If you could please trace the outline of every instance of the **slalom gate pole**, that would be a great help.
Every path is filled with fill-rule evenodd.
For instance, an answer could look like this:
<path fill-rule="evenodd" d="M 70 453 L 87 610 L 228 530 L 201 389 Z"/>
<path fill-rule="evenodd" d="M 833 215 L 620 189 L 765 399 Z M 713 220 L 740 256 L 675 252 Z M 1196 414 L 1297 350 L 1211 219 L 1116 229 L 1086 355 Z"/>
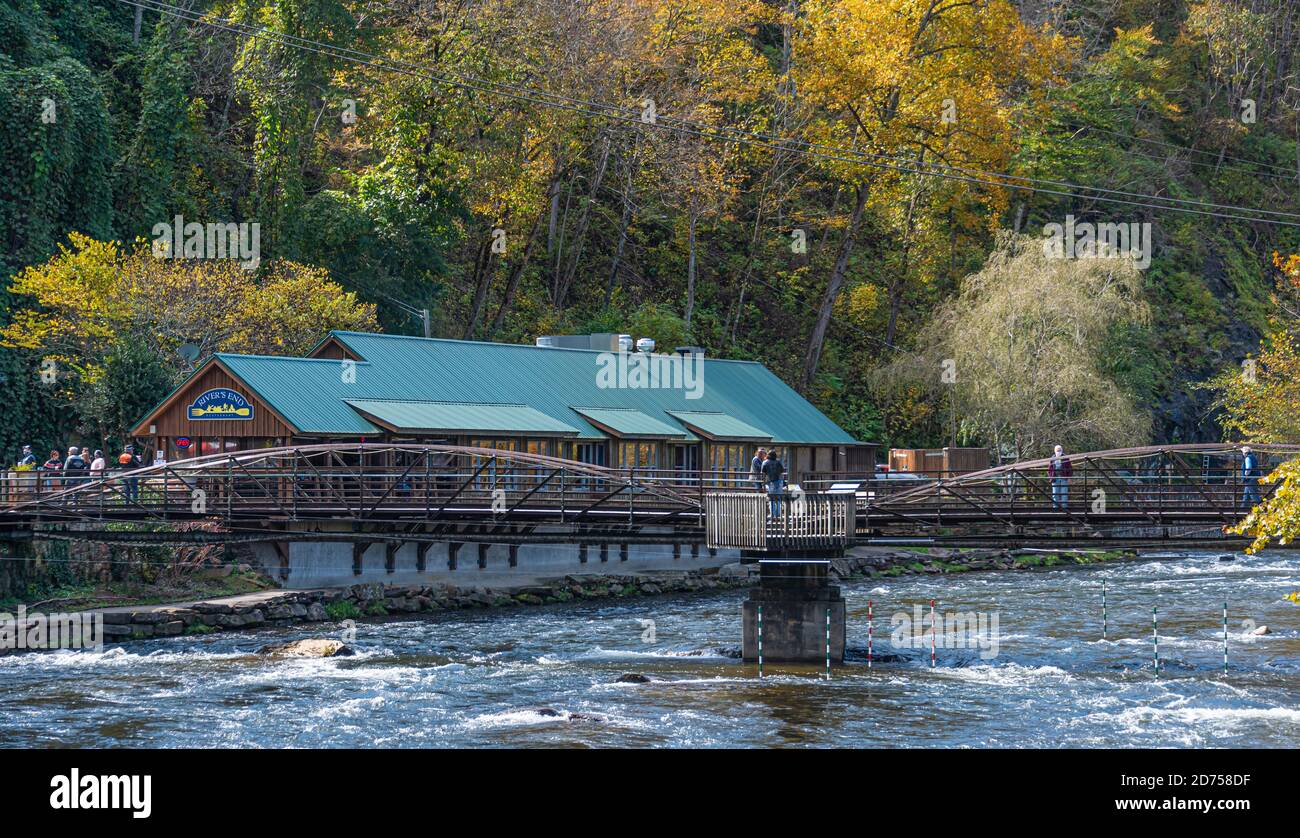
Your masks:
<path fill-rule="evenodd" d="M 1160 670 L 1158 644 L 1157 610 L 1156 606 L 1152 606 L 1152 613 L 1153 637 L 1153 659 L 1156 677 L 1159 677 Z"/>
<path fill-rule="evenodd" d="M 868 668 L 872 669 L 873 647 L 873 620 L 872 601 L 868 600 Z"/>

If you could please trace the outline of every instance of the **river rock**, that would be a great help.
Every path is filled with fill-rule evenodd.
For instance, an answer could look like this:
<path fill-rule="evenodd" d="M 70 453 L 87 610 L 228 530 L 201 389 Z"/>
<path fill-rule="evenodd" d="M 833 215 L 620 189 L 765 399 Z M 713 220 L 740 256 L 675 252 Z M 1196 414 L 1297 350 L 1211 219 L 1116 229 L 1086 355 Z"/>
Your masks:
<path fill-rule="evenodd" d="M 338 640 L 321 638 L 310 638 L 301 640 L 263 646 L 257 650 L 257 654 L 275 655 L 290 657 L 334 657 L 355 655 L 355 650 Z"/>
<path fill-rule="evenodd" d="M 1272 633 L 1270 628 L 1266 625 L 1261 625 L 1250 632 L 1251 635 L 1258 636 L 1268 635 Z"/>
<path fill-rule="evenodd" d="M 625 673 L 616 679 L 616 683 L 648 683 L 652 680 L 648 676 L 638 673 Z"/>
<path fill-rule="evenodd" d="M 553 718 L 566 718 L 565 713 L 550 707 L 538 707 L 531 710 L 542 717 Z M 567 721 L 579 721 L 583 720 L 592 721 L 603 721 L 600 717 L 579 712 L 571 712 L 567 714 Z"/>

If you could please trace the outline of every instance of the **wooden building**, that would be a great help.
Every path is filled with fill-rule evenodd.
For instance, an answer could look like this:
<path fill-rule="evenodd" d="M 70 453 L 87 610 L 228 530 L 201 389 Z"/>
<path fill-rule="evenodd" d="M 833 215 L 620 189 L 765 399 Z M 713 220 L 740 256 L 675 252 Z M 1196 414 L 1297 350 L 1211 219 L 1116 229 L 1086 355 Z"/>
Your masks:
<path fill-rule="evenodd" d="M 759 363 L 704 358 L 693 351 L 669 355 L 433 339 L 332 331 L 305 357 L 215 354 L 135 425 L 133 436 L 171 460 L 246 449 L 337 440 L 433 442 L 545 454 L 605 466 L 668 472 L 704 472 L 737 480 L 748 471 L 755 449 L 778 447 L 794 482 L 809 472 L 870 471 L 876 446 L 856 441 Z"/>

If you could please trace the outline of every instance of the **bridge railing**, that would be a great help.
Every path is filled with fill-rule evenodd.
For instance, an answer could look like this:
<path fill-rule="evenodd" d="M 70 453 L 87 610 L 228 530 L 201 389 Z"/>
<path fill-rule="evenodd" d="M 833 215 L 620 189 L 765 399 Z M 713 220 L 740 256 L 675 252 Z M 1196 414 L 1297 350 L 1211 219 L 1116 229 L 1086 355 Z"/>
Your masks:
<path fill-rule="evenodd" d="M 636 468 L 608 469 L 524 453 L 441 446 L 371 445 L 308 446 L 208 456 L 93 478 L 84 474 L 29 472 L 0 474 L 0 503 L 10 510 L 59 517 L 171 517 L 175 516 L 372 518 L 378 515 L 400 515 L 403 519 L 435 517 L 447 513 L 493 515 L 538 512 L 567 516 L 628 514 L 657 511 L 698 513 L 701 493 L 711 485 L 731 485 L 741 477 L 738 473 L 668 471 Z"/>
<path fill-rule="evenodd" d="M 841 550 L 851 545 L 856 535 L 855 497 L 851 494 L 782 493 L 773 495 L 753 492 L 709 492 L 704 497 L 706 543 L 709 548 L 730 548 L 750 551 L 805 550 Z"/>

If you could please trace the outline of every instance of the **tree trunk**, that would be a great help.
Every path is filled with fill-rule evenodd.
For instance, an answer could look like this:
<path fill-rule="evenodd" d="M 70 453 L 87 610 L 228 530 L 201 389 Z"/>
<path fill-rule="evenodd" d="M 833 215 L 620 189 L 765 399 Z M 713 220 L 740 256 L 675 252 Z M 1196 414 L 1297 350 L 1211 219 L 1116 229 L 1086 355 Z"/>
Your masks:
<path fill-rule="evenodd" d="M 845 235 L 842 241 L 826 292 L 820 307 L 815 325 L 809 339 L 802 382 L 802 387 L 805 392 L 811 385 L 816 373 L 834 305 L 846 275 L 849 261 L 854 249 L 868 195 L 867 184 L 859 184 L 856 189 L 856 200 Z"/>
<path fill-rule="evenodd" d="M 696 279 L 696 235 L 698 216 L 695 206 L 695 197 L 693 193 L 691 211 L 689 215 L 687 297 L 684 320 L 686 330 L 689 336 L 692 323 L 693 313 L 695 305 Z"/>
<path fill-rule="evenodd" d="M 133 32 L 133 44 L 138 44 L 141 36 L 142 26 L 143 7 L 137 5 L 135 9 Z"/>
<path fill-rule="evenodd" d="M 539 233 L 543 215 L 539 213 L 530 232 L 520 259 L 511 271 L 504 291 L 502 301 L 494 318 L 487 331 L 486 336 L 489 340 L 500 329 L 512 304 L 523 274 L 529 262 L 531 253 Z"/>
<path fill-rule="evenodd" d="M 475 264 L 474 279 L 474 295 L 464 334 L 464 339 L 469 340 L 473 339 L 479 316 L 485 300 L 492 273 L 493 255 L 491 249 L 493 231 L 489 230 L 487 236 L 480 246 Z"/>
<path fill-rule="evenodd" d="M 574 281 L 584 247 L 586 234 L 589 224 L 591 208 L 594 203 L 605 174 L 611 145 L 610 138 L 606 136 L 602 152 L 578 221 L 578 227 L 575 232 L 576 244 L 557 292 L 556 307 L 561 308 Z"/>

